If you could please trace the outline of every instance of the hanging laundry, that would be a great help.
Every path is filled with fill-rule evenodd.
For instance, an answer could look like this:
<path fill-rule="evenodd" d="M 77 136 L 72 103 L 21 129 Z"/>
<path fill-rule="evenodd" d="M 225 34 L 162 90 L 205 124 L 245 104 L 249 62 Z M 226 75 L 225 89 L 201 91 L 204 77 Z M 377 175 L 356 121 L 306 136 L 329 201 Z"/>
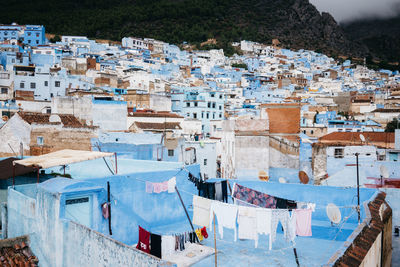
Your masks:
<path fill-rule="evenodd" d="M 289 210 L 296 209 L 297 207 L 297 203 L 294 201 L 280 198 L 276 197 L 275 198 L 277 199 L 276 206 L 277 209 L 291 209 Z"/>
<path fill-rule="evenodd" d="M 201 233 L 204 237 L 205 238 L 207 239 L 208 238 L 208 234 L 206 230 L 206 227 L 202 227 L 204 228 L 201 228 Z"/>
<path fill-rule="evenodd" d="M 162 191 L 162 183 L 153 183 L 154 194 L 155 193 L 161 193 Z"/>
<path fill-rule="evenodd" d="M 215 185 L 215 200 L 222 201 L 223 201 L 222 187 L 222 183 L 220 182 L 216 182 Z"/>
<path fill-rule="evenodd" d="M 238 220 L 237 218 L 238 226 L 238 238 L 241 239 L 248 239 L 255 240 L 255 247 L 257 247 L 258 243 L 257 227 L 256 220 L 256 208 L 251 207 L 239 206 L 238 209 Z"/>
<path fill-rule="evenodd" d="M 269 235 L 269 247 L 271 250 L 272 245 L 271 232 L 272 212 L 272 209 L 265 209 L 257 208 L 256 211 L 256 216 L 257 234 L 264 234 Z"/>
<path fill-rule="evenodd" d="M 104 202 L 101 206 L 102 210 L 102 214 L 105 219 L 108 219 L 109 217 L 109 208 L 108 208 L 110 204 L 110 203 L 105 202 L 105 204 Z"/>
<path fill-rule="evenodd" d="M 159 258 L 163 257 L 162 256 L 162 241 L 161 236 L 157 234 L 152 234 L 151 232 L 150 237 L 150 254 Z"/>
<path fill-rule="evenodd" d="M 284 237 L 285 237 L 287 241 L 294 241 L 295 237 L 293 228 L 294 226 L 292 222 L 291 224 L 291 218 L 288 210 L 278 209 L 274 209 L 276 210 L 272 210 L 271 232 L 271 238 L 273 243 L 276 239 L 276 234 L 278 223 L 280 222 L 283 228 L 284 232 Z"/>
<path fill-rule="evenodd" d="M 165 258 L 167 256 L 172 255 L 175 249 L 175 237 L 173 236 L 167 235 L 169 236 L 162 236 L 161 241 L 161 254 L 162 258 Z"/>
<path fill-rule="evenodd" d="M 153 193 L 153 183 L 146 181 L 146 193 Z"/>
<path fill-rule="evenodd" d="M 227 185 L 227 183 L 226 179 L 225 181 L 222 181 L 221 184 L 222 190 L 223 200 L 226 204 L 228 201 Z"/>
<path fill-rule="evenodd" d="M 210 213 L 211 200 L 210 200 L 206 198 L 199 197 L 194 195 L 193 198 L 193 223 L 200 226 L 207 226 L 209 225 Z"/>
<path fill-rule="evenodd" d="M 223 238 L 223 227 L 229 228 L 234 230 L 234 238 L 235 242 L 237 240 L 237 236 L 236 221 L 238 209 L 237 206 L 232 205 L 221 202 L 216 201 L 212 201 L 211 203 L 210 210 L 210 229 L 211 229 L 214 216 L 215 213 L 218 223 L 218 230 L 220 234 L 221 238 Z"/>
<path fill-rule="evenodd" d="M 242 186 L 236 183 L 234 186 L 234 189 L 232 193 L 232 196 L 237 199 L 253 204 L 253 205 L 265 208 L 270 208 L 275 209 L 276 207 L 276 198 L 267 194 L 262 193 L 258 191 Z"/>
<path fill-rule="evenodd" d="M 201 229 L 196 229 L 195 232 L 199 240 L 199 241 L 203 241 L 203 236 L 201 232 Z"/>
<path fill-rule="evenodd" d="M 161 192 L 165 192 L 168 191 L 168 182 L 170 181 L 165 181 L 161 183 Z"/>
<path fill-rule="evenodd" d="M 144 252 L 149 253 L 150 253 L 150 233 L 141 227 L 139 225 L 139 240 L 137 244 L 136 248 Z"/>
<path fill-rule="evenodd" d="M 312 209 L 297 209 L 293 211 L 296 215 L 296 234 L 299 236 L 312 236 L 312 230 L 311 226 L 312 220 Z"/>
<path fill-rule="evenodd" d="M 207 183 L 203 182 L 204 181 L 199 181 L 198 186 L 198 195 L 205 198 L 208 198 L 208 188 Z"/>
<path fill-rule="evenodd" d="M 311 209 L 314 213 L 316 206 L 316 204 L 314 203 L 301 202 L 297 202 L 297 209 Z"/>
<path fill-rule="evenodd" d="M 180 247 L 179 245 L 180 251 L 181 251 L 185 250 L 185 246 L 184 243 L 185 243 L 184 236 L 185 235 L 181 234 L 179 236 Z"/>
<path fill-rule="evenodd" d="M 168 180 L 168 193 L 174 193 L 175 191 L 176 181 L 176 177 L 172 177 L 172 178 Z"/>
<path fill-rule="evenodd" d="M 207 198 L 214 200 L 215 200 L 215 183 L 207 183 L 207 187 L 208 191 L 207 194 Z"/>

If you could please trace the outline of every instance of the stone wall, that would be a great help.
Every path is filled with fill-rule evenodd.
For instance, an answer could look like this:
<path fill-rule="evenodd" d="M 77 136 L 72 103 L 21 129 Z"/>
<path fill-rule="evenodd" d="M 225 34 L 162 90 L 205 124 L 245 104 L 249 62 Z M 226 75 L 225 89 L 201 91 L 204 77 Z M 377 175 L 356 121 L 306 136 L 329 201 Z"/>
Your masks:
<path fill-rule="evenodd" d="M 64 149 L 86 150 L 89 151 L 91 150 L 91 138 L 95 138 L 96 136 L 90 128 L 63 128 L 59 129 L 55 127 L 41 127 L 39 128 L 34 128 L 31 133 L 30 155 L 39 155 L 48 153 Z M 43 137 L 44 141 L 44 145 L 37 145 L 37 137 L 39 136 Z"/>
<path fill-rule="evenodd" d="M 313 144 L 312 147 L 312 160 L 311 165 L 312 171 L 314 178 L 314 184 L 319 185 L 325 176 L 327 169 L 327 149 L 325 146 L 318 144 Z"/>

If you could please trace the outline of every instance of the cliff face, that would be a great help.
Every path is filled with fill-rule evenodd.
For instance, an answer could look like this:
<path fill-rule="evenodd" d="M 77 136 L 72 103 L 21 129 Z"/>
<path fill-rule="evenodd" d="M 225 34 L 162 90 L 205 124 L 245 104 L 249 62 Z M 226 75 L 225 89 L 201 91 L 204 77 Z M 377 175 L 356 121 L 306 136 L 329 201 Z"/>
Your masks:
<path fill-rule="evenodd" d="M 380 19 L 358 20 L 342 25 L 343 28 L 349 39 L 350 39 L 363 44 L 369 49 L 367 54 L 369 57 L 391 62 L 400 62 L 400 13 L 395 17 L 384 19 Z"/>
<path fill-rule="evenodd" d="M 180 43 L 184 41 L 195 43 L 204 41 L 212 37 L 216 38 L 220 44 L 246 39 L 266 43 L 270 43 L 273 38 L 279 39 L 284 46 L 296 49 L 302 48 L 315 50 L 331 54 L 359 55 L 365 52 L 364 48 L 349 41 L 341 28 L 328 13 L 321 13 L 307 0 L 249 0 L 245 1 L 235 0 L 159 0 L 152 1 L 138 0 L 85 0 L 81 1 L 63 0 L 56 1 L 48 0 L 11 0 L 2 4 L 2 12 L 0 12 L 0 23 L 10 23 L 15 21 L 21 24 L 42 24 L 46 26 L 48 32 L 64 35 L 70 34 L 79 35 L 86 35 L 93 38 L 119 40 L 125 36 L 151 37 L 173 43 Z"/>

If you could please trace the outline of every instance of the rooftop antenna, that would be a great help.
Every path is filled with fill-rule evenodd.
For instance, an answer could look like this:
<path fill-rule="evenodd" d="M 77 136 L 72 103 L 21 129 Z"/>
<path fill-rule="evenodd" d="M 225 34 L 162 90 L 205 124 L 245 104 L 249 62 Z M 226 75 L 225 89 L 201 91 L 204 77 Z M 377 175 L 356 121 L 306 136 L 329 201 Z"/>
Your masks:
<path fill-rule="evenodd" d="M 341 213 L 338 207 L 334 204 L 333 203 L 329 203 L 326 207 L 326 212 L 328 217 L 332 224 L 339 224 L 341 220 Z"/>

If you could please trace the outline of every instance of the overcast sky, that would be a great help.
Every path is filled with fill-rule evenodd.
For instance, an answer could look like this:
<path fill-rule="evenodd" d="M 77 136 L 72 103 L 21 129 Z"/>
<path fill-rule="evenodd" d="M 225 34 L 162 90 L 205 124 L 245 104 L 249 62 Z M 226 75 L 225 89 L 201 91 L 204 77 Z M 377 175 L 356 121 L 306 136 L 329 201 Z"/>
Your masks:
<path fill-rule="evenodd" d="M 310 2 L 316 6 L 320 11 L 327 11 L 334 17 L 337 22 L 343 22 L 352 20 L 360 18 L 373 17 L 387 17 L 394 16 L 400 9 L 400 0 L 310 0 Z"/>

